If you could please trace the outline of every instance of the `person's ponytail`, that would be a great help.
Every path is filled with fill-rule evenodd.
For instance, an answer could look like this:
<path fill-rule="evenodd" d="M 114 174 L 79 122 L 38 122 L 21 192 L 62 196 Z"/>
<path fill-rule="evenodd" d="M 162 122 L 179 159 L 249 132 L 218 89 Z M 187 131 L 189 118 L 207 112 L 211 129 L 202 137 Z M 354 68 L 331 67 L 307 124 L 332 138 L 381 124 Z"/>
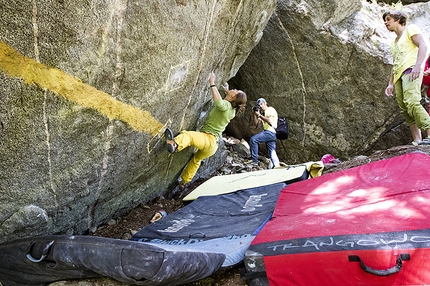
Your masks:
<path fill-rule="evenodd" d="M 238 91 L 238 92 L 235 99 L 232 103 L 233 108 L 235 108 L 236 112 L 236 116 L 240 116 L 244 114 L 245 110 L 246 103 L 247 101 L 247 97 L 246 93 L 242 91 Z"/>

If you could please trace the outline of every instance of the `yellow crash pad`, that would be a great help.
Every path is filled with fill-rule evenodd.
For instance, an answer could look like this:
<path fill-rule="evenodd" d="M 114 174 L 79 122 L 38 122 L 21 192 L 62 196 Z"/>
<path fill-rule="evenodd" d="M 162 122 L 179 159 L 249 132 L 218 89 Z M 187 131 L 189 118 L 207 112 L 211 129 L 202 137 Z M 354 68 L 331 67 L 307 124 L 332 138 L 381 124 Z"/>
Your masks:
<path fill-rule="evenodd" d="M 185 201 L 190 201 L 194 200 L 200 196 L 211 196 L 229 193 L 244 189 L 252 188 L 283 182 L 287 183 L 287 184 L 305 179 L 309 177 L 319 176 L 322 172 L 323 164 L 319 162 L 313 162 L 304 164 L 277 168 L 273 169 L 227 175 L 213 177 L 203 183 L 182 199 Z"/>

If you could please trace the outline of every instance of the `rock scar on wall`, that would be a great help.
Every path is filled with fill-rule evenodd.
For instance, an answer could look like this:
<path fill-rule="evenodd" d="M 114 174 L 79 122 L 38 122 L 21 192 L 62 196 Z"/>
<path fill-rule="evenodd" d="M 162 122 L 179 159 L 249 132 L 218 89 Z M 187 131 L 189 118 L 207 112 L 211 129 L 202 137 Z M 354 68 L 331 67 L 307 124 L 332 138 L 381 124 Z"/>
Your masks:
<path fill-rule="evenodd" d="M 58 206 L 58 202 L 57 193 L 55 186 L 53 183 L 52 167 L 51 152 L 51 143 L 49 127 L 47 113 L 46 109 L 47 103 L 47 96 L 48 92 L 46 88 L 43 88 L 44 97 L 43 106 L 43 121 L 45 129 L 46 140 L 47 150 L 47 158 L 49 177 L 50 191 L 54 194 L 55 202 L 56 206 Z M 32 15 L 32 19 L 34 47 L 35 58 L 38 63 L 40 63 L 39 51 L 38 38 L 39 36 L 37 20 L 37 7 L 36 0 L 32 1 L 33 6 Z"/>
<path fill-rule="evenodd" d="M 176 88 L 182 81 L 188 73 L 188 69 L 189 61 L 185 62 L 185 63 L 172 67 L 171 68 L 165 90 L 172 90 Z M 200 48 L 199 54 L 200 54 L 199 58 L 198 69 L 200 71 L 202 70 L 207 48 L 208 38 L 210 34 L 210 29 L 213 21 L 215 8 L 218 1 L 214 0 L 212 6 L 209 19 L 206 23 L 203 42 Z M 187 111 L 193 97 L 193 93 L 190 93 L 187 103 L 184 109 L 183 108 L 184 112 L 180 121 L 179 130 L 182 130 L 183 128 Z M 166 177 L 168 177 L 170 168 L 173 158 L 171 155 L 168 168 L 166 170 Z M 194 88 L 197 84 L 200 72 L 197 71 L 193 86 Z"/>
<path fill-rule="evenodd" d="M 307 93 L 306 88 L 304 82 L 304 78 L 302 73 L 300 64 L 298 60 L 294 45 L 292 40 L 287 30 L 278 16 L 275 11 L 275 13 L 274 13 L 278 21 L 280 26 L 287 36 L 290 42 L 293 52 L 294 58 L 296 62 L 298 71 L 301 79 L 302 89 L 302 93 L 303 111 L 303 115 L 302 119 L 303 123 L 303 130 L 304 130 L 303 134 L 302 145 L 304 146 L 305 141 L 306 137 L 305 127 L 306 123 L 306 97 Z"/>
<path fill-rule="evenodd" d="M 164 87 L 164 92 L 170 92 L 174 90 L 178 89 L 183 86 L 183 84 L 188 73 L 190 61 L 189 60 L 172 67 L 171 66 L 167 80 Z M 186 107 L 182 110 L 184 111 L 182 119 L 180 125 L 180 129 L 182 129 L 184 120 L 192 95 L 190 95 Z M 168 177 L 171 164 L 172 164 L 173 156 L 171 156 L 169 162 L 168 167 L 166 170 L 166 177 Z M 150 153 L 150 146 L 151 140 L 147 145 L 148 153 Z M 170 125 L 173 120 L 169 119 L 167 124 Z"/>
<path fill-rule="evenodd" d="M 111 9 L 111 13 L 106 24 L 105 33 L 102 38 L 102 47 L 100 50 L 105 50 L 104 46 L 108 40 L 107 34 L 115 18 L 116 20 L 116 26 L 117 30 L 115 42 L 115 46 L 116 58 L 114 78 L 112 86 L 111 96 L 116 99 L 119 92 L 119 84 L 123 74 L 123 64 L 121 56 L 122 55 L 121 36 L 124 14 L 127 7 L 127 3 L 123 1 L 116 1 Z M 88 228 L 95 226 L 95 212 L 103 189 L 105 177 L 109 169 L 109 152 L 111 148 L 112 135 L 114 134 L 114 125 L 111 119 L 104 133 L 105 141 L 103 151 L 103 156 L 100 174 L 94 201 L 89 207 L 88 216 Z"/>

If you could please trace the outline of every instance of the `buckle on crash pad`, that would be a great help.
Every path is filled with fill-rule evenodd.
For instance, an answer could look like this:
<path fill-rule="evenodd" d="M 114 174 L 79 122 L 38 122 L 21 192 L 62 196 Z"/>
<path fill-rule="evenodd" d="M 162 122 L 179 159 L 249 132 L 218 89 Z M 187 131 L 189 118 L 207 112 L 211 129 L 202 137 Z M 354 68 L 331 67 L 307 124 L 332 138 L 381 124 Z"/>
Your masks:
<path fill-rule="evenodd" d="M 46 258 L 51 247 L 54 243 L 54 241 L 52 241 L 48 243 L 43 250 L 42 255 L 40 258 L 41 259 L 36 259 L 29 253 L 28 252 L 26 256 L 31 262 L 38 263 L 42 261 Z M 34 244 L 30 246 L 29 252 L 30 252 Z"/>

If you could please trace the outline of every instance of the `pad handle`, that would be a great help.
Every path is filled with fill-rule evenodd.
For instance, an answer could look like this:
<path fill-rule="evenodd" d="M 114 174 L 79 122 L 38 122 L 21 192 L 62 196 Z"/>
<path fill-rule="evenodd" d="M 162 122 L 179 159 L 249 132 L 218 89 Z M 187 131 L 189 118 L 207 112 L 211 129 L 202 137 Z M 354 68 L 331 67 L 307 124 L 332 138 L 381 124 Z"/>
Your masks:
<path fill-rule="evenodd" d="M 31 262 L 38 263 L 42 261 L 46 258 L 51 247 L 54 243 L 54 241 L 52 241 L 48 243 L 43 250 L 41 257 L 38 259 L 35 258 L 29 253 L 28 252 L 26 256 Z M 30 247 L 30 252 L 33 245 L 31 246 Z"/>
<path fill-rule="evenodd" d="M 401 270 L 402 266 L 402 261 L 406 260 L 410 260 L 410 254 L 400 254 L 397 259 L 396 261 L 396 265 L 388 269 L 383 270 L 373 269 L 365 265 L 361 258 L 357 255 L 349 255 L 349 261 L 352 262 L 359 262 L 362 269 L 366 272 L 374 275 L 381 276 L 386 276 L 397 273 Z"/>

